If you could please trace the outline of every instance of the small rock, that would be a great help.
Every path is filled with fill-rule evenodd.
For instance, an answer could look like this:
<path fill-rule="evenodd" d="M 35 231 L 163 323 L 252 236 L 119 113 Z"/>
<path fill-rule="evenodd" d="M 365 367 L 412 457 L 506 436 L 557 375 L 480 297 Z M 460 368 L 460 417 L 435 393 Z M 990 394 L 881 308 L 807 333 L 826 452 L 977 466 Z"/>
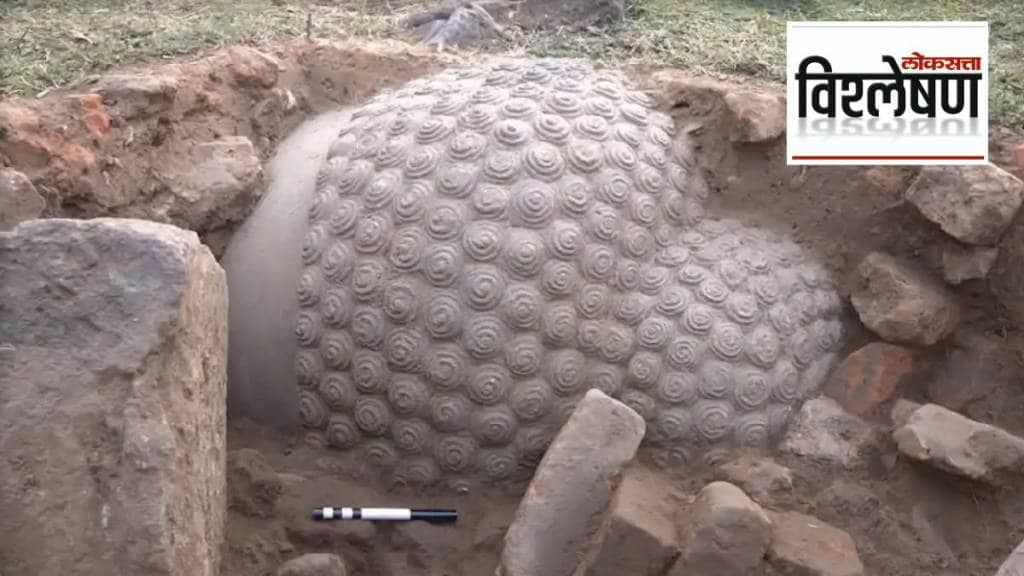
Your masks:
<path fill-rule="evenodd" d="M 888 342 L 925 346 L 933 345 L 951 332 L 959 322 L 960 314 L 953 295 L 944 287 L 926 276 L 889 255 L 873 251 L 863 259 L 857 269 L 858 282 L 851 294 L 851 300 L 863 324 Z"/>
<path fill-rule="evenodd" d="M 939 469 L 972 479 L 1001 485 L 1005 476 L 1018 476 L 1024 472 L 1024 440 L 999 428 L 972 420 L 935 404 L 927 404 L 912 413 L 905 425 L 894 432 L 893 437 L 901 453 L 915 460 L 929 463 Z"/>
<path fill-rule="evenodd" d="M 701 491 L 684 518 L 683 555 L 670 572 L 671 576 L 707 575 L 722 576 L 745 576 L 753 573 L 760 565 L 771 540 L 771 523 L 764 510 L 737 487 L 725 482 L 712 482 Z"/>
<path fill-rule="evenodd" d="M 995 576 L 1019 576 L 1024 573 L 1024 542 L 1021 542 L 1010 554 L 999 568 Z"/>
<path fill-rule="evenodd" d="M 272 88 L 277 82 L 282 66 L 278 60 L 253 48 L 242 46 L 235 46 L 228 50 L 227 55 L 233 79 L 240 87 Z"/>
<path fill-rule="evenodd" d="M 816 518 L 793 512 L 768 512 L 772 525 L 772 538 L 767 557 L 770 564 L 784 574 L 796 574 L 810 576 L 862 576 L 865 570 L 859 558 L 855 544 L 849 534 Z"/>
<path fill-rule="evenodd" d="M 637 468 L 626 472 L 613 500 L 596 554 L 592 557 L 583 573 L 587 576 L 661 576 L 682 552 L 677 544 L 677 531 L 673 514 L 679 507 L 683 497 L 672 485 L 651 471 Z"/>
<path fill-rule="evenodd" d="M 762 505 L 766 505 L 785 495 L 791 493 L 793 489 L 793 477 L 790 469 L 777 463 L 773 459 L 744 455 L 734 461 L 724 464 L 718 468 L 718 474 L 726 480 L 737 485 L 755 501 Z"/>
<path fill-rule="evenodd" d="M 900 398 L 895 401 L 890 412 L 890 419 L 895 427 L 900 427 L 905 425 L 911 414 L 923 405 L 919 403 Z"/>
<path fill-rule="evenodd" d="M 968 247 L 951 241 L 944 247 L 942 255 L 943 276 L 948 283 L 958 285 L 968 280 L 986 278 L 998 256 L 998 247 Z"/>
<path fill-rule="evenodd" d="M 878 405 L 890 399 L 896 390 L 902 378 L 912 371 L 914 356 L 913 351 L 907 348 L 886 343 L 872 342 L 859 349 L 844 359 L 830 377 L 825 387 L 825 393 L 836 401 L 847 411 L 858 416 L 864 416 Z"/>
<path fill-rule="evenodd" d="M 288 560 L 277 569 L 276 576 L 347 576 L 346 564 L 336 554 L 322 553 L 310 553 Z"/>
<path fill-rule="evenodd" d="M 1020 208 L 1024 194 L 1024 184 L 1016 177 L 993 164 L 982 166 L 924 166 L 916 179 L 907 190 L 906 197 L 926 218 L 939 225 L 943 231 L 964 243 L 979 245 L 991 245 L 997 242 Z"/>
<path fill-rule="evenodd" d="M 178 88 L 178 79 L 168 76 L 149 74 L 140 75 L 126 74 L 113 74 L 101 78 L 96 90 L 103 98 L 103 103 L 114 110 L 116 114 L 125 119 L 130 119 L 151 116 L 170 109 L 174 101 Z"/>
<path fill-rule="evenodd" d="M 184 173 L 168 175 L 170 187 L 177 201 L 168 207 L 166 216 L 176 223 L 183 222 L 188 228 L 205 230 L 219 228 L 242 219 L 251 212 L 251 207 L 259 200 L 261 189 L 262 165 L 250 140 L 239 136 L 195 145 L 192 155 L 195 162 Z"/>
<path fill-rule="evenodd" d="M 274 505 L 283 493 L 283 484 L 278 476 L 269 465 L 261 453 L 249 448 L 243 448 L 228 454 L 228 469 L 230 508 L 244 515 L 255 517 L 269 517 L 274 515 Z"/>
<path fill-rule="evenodd" d="M 734 142 L 766 142 L 776 139 L 785 132 L 786 118 L 785 97 L 780 94 L 765 92 L 732 92 L 725 95 L 724 99 L 732 125 L 730 139 Z"/>
<path fill-rule="evenodd" d="M 781 452 L 827 461 L 847 467 L 851 467 L 859 462 L 867 446 L 876 439 L 875 431 L 861 419 L 844 411 L 840 405 L 830 398 L 820 397 L 805 402 L 791 424 L 779 447 Z"/>
<path fill-rule="evenodd" d="M 10 230 L 18 223 L 27 220 L 38 218 L 45 208 L 45 201 L 38 193 L 29 178 L 20 172 L 10 168 L 0 168 L 0 231 Z"/>
<path fill-rule="evenodd" d="M 644 420 L 630 408 L 596 389 L 591 389 L 585 394 L 544 455 L 522 500 L 505 538 L 498 576 L 569 576 L 576 568 L 582 554 L 598 527 L 597 523 L 612 497 L 624 466 L 633 458 L 645 432 Z"/>

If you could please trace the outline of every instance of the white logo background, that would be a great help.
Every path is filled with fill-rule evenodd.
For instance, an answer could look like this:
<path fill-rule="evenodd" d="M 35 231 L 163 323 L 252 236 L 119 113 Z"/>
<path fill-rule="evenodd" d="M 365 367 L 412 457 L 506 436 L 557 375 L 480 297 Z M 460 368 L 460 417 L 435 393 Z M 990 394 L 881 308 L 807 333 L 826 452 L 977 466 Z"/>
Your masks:
<path fill-rule="evenodd" d="M 787 28 L 787 156 L 789 165 L 812 164 L 868 165 L 873 164 L 986 164 L 988 160 L 988 22 L 789 22 Z M 842 81 L 836 82 L 836 117 L 831 119 L 817 113 L 810 107 L 811 89 L 823 80 L 808 80 L 806 91 L 808 104 L 807 119 L 798 119 L 798 83 L 795 78 L 802 59 L 811 56 L 822 56 L 830 62 L 833 73 L 891 73 L 891 67 L 881 60 L 883 55 L 891 55 L 898 65 L 915 51 L 927 57 L 981 57 L 982 79 L 978 86 L 978 117 L 971 120 L 967 104 L 961 113 L 952 116 L 942 111 L 940 81 L 935 91 L 936 118 L 929 118 L 910 109 L 910 81 L 904 81 L 908 104 L 905 113 L 898 119 L 893 116 L 894 105 L 878 100 L 879 117 L 873 118 L 867 114 L 867 89 L 874 82 L 889 83 L 893 80 L 864 80 L 864 97 L 852 104 L 853 109 L 866 111 L 862 118 L 849 118 L 842 111 Z M 920 73 L 963 73 L 968 71 L 932 70 L 917 71 L 902 69 L 904 76 Z M 913 158 L 921 156 L 976 156 L 972 159 L 952 158 L 929 159 Z M 823 70 L 813 63 L 806 71 L 816 73 Z M 956 90 L 957 82 L 948 82 L 949 89 Z M 853 156 L 859 158 L 800 158 Z"/>

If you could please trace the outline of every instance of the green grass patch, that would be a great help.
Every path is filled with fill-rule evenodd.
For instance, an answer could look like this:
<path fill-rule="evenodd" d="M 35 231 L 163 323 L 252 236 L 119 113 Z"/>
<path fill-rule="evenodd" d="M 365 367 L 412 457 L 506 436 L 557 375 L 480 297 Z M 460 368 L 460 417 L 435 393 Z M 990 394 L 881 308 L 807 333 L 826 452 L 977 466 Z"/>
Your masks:
<path fill-rule="evenodd" d="M 992 118 L 1007 123 L 1024 124 L 1024 10 L 1014 1 L 976 0 L 789 0 L 635 0 L 631 8 L 632 18 L 624 28 L 610 33 L 585 36 L 558 33 L 523 39 L 525 51 L 534 55 L 583 56 L 594 57 L 604 62 L 626 60 L 675 66 L 701 72 L 715 72 L 749 75 L 784 82 L 786 21 L 791 20 L 951 20 L 988 21 L 990 25 L 990 114 Z"/>
<path fill-rule="evenodd" d="M 0 0 L 0 94 L 33 94 L 65 83 L 85 74 L 100 72 L 118 64 L 176 56 L 238 43 L 261 44 L 284 38 L 301 36 L 305 27 L 305 15 L 303 11 L 270 3 L 181 0 L 50 0 L 20 1 Z"/>

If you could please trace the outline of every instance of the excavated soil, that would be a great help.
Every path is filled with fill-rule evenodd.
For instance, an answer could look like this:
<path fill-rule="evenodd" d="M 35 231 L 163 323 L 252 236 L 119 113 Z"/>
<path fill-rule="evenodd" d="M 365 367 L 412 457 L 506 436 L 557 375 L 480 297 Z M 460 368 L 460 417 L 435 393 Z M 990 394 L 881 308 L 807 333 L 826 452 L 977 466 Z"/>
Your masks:
<path fill-rule="evenodd" d="M 376 46 L 298 44 L 276 50 L 274 82 L 264 82 L 265 73 L 245 74 L 250 57 L 231 51 L 194 61 L 134 70 L 171 75 L 180 80 L 174 106 L 145 118 L 96 121 L 81 104 L 89 84 L 62 89 L 41 100 L 15 100 L 0 104 L 36 115 L 34 122 L 6 124 L 0 136 L 0 163 L 27 173 L 46 200 L 45 216 L 153 216 L 161 192 L 160 173 L 187 167 L 194 144 L 231 136 L 249 137 L 263 161 L 270 157 L 279 141 L 308 116 L 361 102 L 376 91 L 434 71 L 455 60 L 397 44 Z M 362 466 L 344 454 L 308 444 L 303 433 L 281 434 L 239 420 L 229 424 L 229 512 L 223 569 L 226 576 L 272 575 L 281 561 L 304 552 L 335 552 L 344 557 L 353 576 L 430 574 L 476 576 L 494 573 L 503 535 L 524 485 L 484 494 L 458 495 L 440 491 L 414 491 L 364 483 Z M 910 259 L 926 268 L 938 271 L 944 237 L 901 199 L 914 171 L 900 168 L 803 168 L 785 166 L 785 141 L 733 145 L 724 131 L 726 111 L 719 92 L 703 88 L 678 91 L 662 100 L 678 124 L 698 139 L 702 166 L 714 188 L 709 211 L 778 230 L 811 251 L 840 278 L 846 278 L 866 251 L 881 249 Z M 962 481 L 900 458 L 887 433 L 871 447 L 866 465 L 845 471 L 796 457 L 774 456 L 793 471 L 794 489 L 769 507 L 811 513 L 851 533 L 869 575 L 893 576 L 917 574 L 990 576 L 1024 535 L 1022 486 L 1000 489 Z M 971 281 L 954 289 L 969 313 L 953 343 L 981 334 L 1002 343 L 984 379 L 965 378 L 964 386 L 981 387 L 956 397 L 955 410 L 1024 436 L 1024 335 L 990 294 L 984 281 Z M 324 505 L 458 507 L 461 520 L 451 526 L 313 523 L 310 508 Z M 925 354 L 914 377 L 897 392 L 900 397 L 927 402 L 936 371 L 957 368 L 946 361 L 955 343 Z M 242 217 L 250 211 L 254 200 L 198 230 L 218 253 Z M 1023 139 L 1012 129 L 993 129 L 992 160 L 1021 176 L 1008 152 Z M 673 469 L 665 472 L 691 495 L 714 476 L 714 471 Z M 891 427 L 887 403 L 866 418 L 886 433 Z M 658 92 L 666 87 L 651 85 L 649 71 L 632 71 L 636 81 Z M 187 218 L 159 213 L 157 218 L 188 224 Z M 853 337 L 851 347 L 870 339 L 864 332 Z"/>

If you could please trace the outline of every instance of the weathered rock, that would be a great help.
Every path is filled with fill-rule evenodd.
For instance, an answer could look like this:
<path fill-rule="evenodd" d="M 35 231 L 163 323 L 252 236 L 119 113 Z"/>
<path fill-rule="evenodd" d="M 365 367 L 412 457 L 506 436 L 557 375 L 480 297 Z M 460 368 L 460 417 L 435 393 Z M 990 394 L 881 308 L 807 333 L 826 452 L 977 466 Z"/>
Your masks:
<path fill-rule="evenodd" d="M 503 30 L 484 7 L 474 2 L 467 2 L 460 4 L 454 4 L 426 13 L 419 14 L 407 20 L 405 25 L 413 30 L 423 44 L 442 50 L 449 48 L 461 48 L 468 47 L 488 39 L 501 36 Z"/>
<path fill-rule="evenodd" d="M 902 453 L 915 460 L 929 463 L 939 469 L 975 480 L 979 480 L 999 485 L 1009 477 L 1019 477 L 1024 471 L 1024 440 L 999 428 L 969 419 L 955 412 L 934 404 L 926 404 L 912 413 L 905 424 L 894 432 L 893 437 Z"/>
<path fill-rule="evenodd" d="M 970 247 L 950 242 L 944 247 L 942 255 L 943 277 L 949 284 L 958 285 L 968 280 L 986 278 L 998 256 L 998 247 Z"/>
<path fill-rule="evenodd" d="M 182 223 L 190 229 L 214 229 L 240 220 L 250 213 L 253 205 L 258 201 L 261 192 L 262 166 L 251 141 L 244 137 L 237 136 L 195 145 L 192 154 L 195 163 L 182 173 L 167 175 L 167 181 L 172 194 L 165 209 L 167 219 L 176 223 Z"/>
<path fill-rule="evenodd" d="M 151 74 L 112 74 L 101 77 L 95 89 L 103 98 L 103 103 L 117 115 L 125 119 L 131 119 L 150 116 L 169 110 L 174 102 L 178 88 L 178 80 L 170 76 Z"/>
<path fill-rule="evenodd" d="M 785 96 L 767 91 L 758 92 L 742 91 L 727 93 L 724 98 L 731 122 L 730 139 L 734 142 L 766 142 L 776 139 L 785 132 L 786 122 Z"/>
<path fill-rule="evenodd" d="M 1001 565 L 994 576 L 1019 576 L 1024 573 L 1024 542 L 1023 542 L 1015 548 Z"/>
<path fill-rule="evenodd" d="M 342 559 L 335 554 L 325 553 L 309 553 L 289 560 L 282 564 L 276 572 L 276 576 L 347 576 L 346 566 Z"/>
<path fill-rule="evenodd" d="M 771 538 L 771 523 L 764 510 L 737 487 L 725 482 L 712 482 L 703 489 L 681 523 L 684 533 L 682 537 L 683 555 L 670 572 L 670 576 L 745 576 L 753 573 L 761 564 Z"/>
<path fill-rule="evenodd" d="M 11 168 L 0 168 L 0 231 L 5 231 L 10 229 L 20 222 L 36 218 L 40 216 L 45 208 L 45 200 L 38 193 L 29 178 L 23 174 Z"/>
<path fill-rule="evenodd" d="M 92 220 L 34 220 L 0 235 L 0 341 L 12 352 L 0 408 L 0 546 L 5 572 L 45 576 L 62 574 L 212 576 L 218 573 L 225 507 L 225 431 L 227 296 L 224 273 L 194 233 L 145 221 L 100 219 Z"/>
<path fill-rule="evenodd" d="M 498 576 L 533 576 L 540 574 L 559 576 L 572 574 L 600 523 L 600 515 L 606 508 L 620 479 L 621 470 L 633 458 L 645 432 L 644 420 L 631 409 L 596 389 L 591 389 L 583 397 L 544 455 L 522 500 L 506 536 Z"/>
<path fill-rule="evenodd" d="M 272 88 L 277 82 L 282 66 L 280 62 L 274 58 L 253 48 L 242 46 L 234 46 L 227 51 L 227 56 L 232 77 L 239 86 L 245 87 Z"/>
<path fill-rule="evenodd" d="M 793 477 L 790 469 L 777 463 L 773 459 L 744 455 L 737 459 L 720 466 L 717 471 L 718 475 L 729 482 L 738 486 L 755 501 L 762 505 L 766 505 L 792 492 L 793 488 Z"/>
<path fill-rule="evenodd" d="M 864 416 L 875 407 L 891 398 L 903 378 L 911 372 L 914 364 L 914 352 L 905 347 L 878 342 L 872 342 L 852 353 L 843 360 L 831 375 L 825 387 L 825 393 L 839 403 L 846 411 L 858 416 Z"/>
<path fill-rule="evenodd" d="M 268 517 L 274 515 L 274 505 L 283 492 L 283 482 L 266 461 L 262 454 L 254 449 L 244 448 L 229 454 L 227 462 L 228 470 L 228 481 L 231 487 L 229 494 L 229 507 L 243 514 L 254 517 Z"/>
<path fill-rule="evenodd" d="M 600 539 L 587 561 L 583 574 L 587 576 L 661 576 L 681 554 L 677 542 L 677 530 L 674 516 L 684 497 L 668 482 L 649 470 L 634 468 L 626 472 L 612 502 Z"/>
<path fill-rule="evenodd" d="M 907 190 L 906 197 L 925 217 L 939 225 L 946 233 L 967 244 L 990 245 L 997 242 L 1020 208 L 1024 194 L 1024 183 L 1011 174 L 992 164 L 984 166 L 924 166 L 916 179 Z"/>
<path fill-rule="evenodd" d="M 781 452 L 827 461 L 847 467 L 852 467 L 859 462 L 866 448 L 875 440 L 877 435 L 872 427 L 859 418 L 844 411 L 840 405 L 830 398 L 820 397 L 805 402 L 797 416 L 791 424 L 779 447 Z"/>
<path fill-rule="evenodd" d="M 782 574 L 790 574 L 804 576 L 860 576 L 864 574 L 864 568 L 859 558 L 855 544 L 849 534 L 818 519 L 794 512 L 768 512 L 772 525 L 772 537 L 767 556 L 769 563 Z"/>
<path fill-rule="evenodd" d="M 884 253 L 872 252 L 863 259 L 857 269 L 858 281 L 852 292 L 851 300 L 862 322 L 871 330 L 886 340 L 896 343 L 929 346 L 937 342 L 949 334 L 959 322 L 960 314 L 953 295 L 944 287 L 917 270 Z"/>

